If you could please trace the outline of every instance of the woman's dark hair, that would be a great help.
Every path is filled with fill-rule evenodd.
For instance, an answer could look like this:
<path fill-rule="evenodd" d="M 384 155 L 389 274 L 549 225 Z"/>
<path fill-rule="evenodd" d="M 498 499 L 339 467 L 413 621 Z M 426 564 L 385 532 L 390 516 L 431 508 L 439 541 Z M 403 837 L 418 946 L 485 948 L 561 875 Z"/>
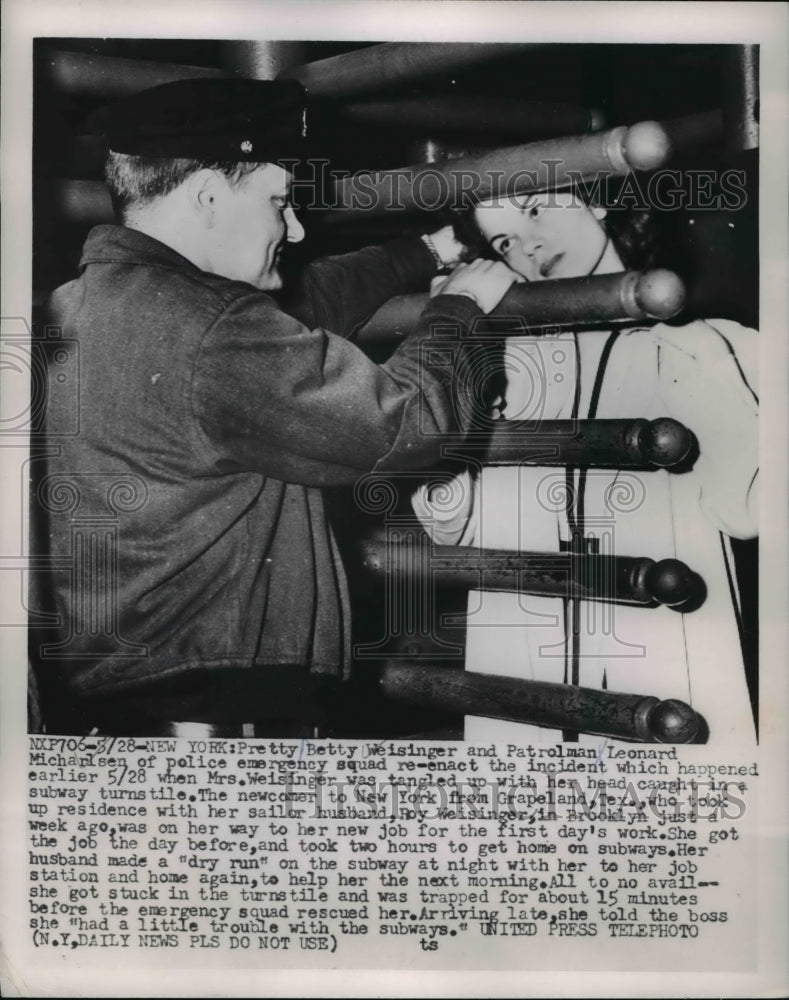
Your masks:
<path fill-rule="evenodd" d="M 607 211 L 602 223 L 627 270 L 644 270 L 658 266 L 671 266 L 676 269 L 676 249 L 672 223 L 666 213 L 658 213 L 651 209 L 619 203 L 618 195 L 624 185 L 624 178 L 614 178 L 615 184 L 591 187 L 581 184 L 575 186 L 574 190 L 582 202 L 591 207 L 602 203 Z M 470 202 L 454 213 L 452 222 L 456 238 L 468 249 L 467 259 L 478 257 L 495 260 L 501 256 L 492 248 L 480 230 L 475 217 L 477 202 Z M 601 203 L 601 187 L 605 193 Z"/>

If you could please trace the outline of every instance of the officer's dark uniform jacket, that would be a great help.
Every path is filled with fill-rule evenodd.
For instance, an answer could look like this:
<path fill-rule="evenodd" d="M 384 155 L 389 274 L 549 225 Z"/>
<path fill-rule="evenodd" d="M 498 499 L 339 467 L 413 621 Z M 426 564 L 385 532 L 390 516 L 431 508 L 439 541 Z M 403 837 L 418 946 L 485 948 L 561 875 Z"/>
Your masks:
<path fill-rule="evenodd" d="M 304 325 L 250 285 L 203 272 L 167 246 L 127 227 L 103 226 L 92 231 L 84 247 L 80 277 L 54 292 L 46 321 L 59 327 L 79 373 L 79 433 L 57 436 L 65 416 L 57 392 L 49 394 L 50 458 L 37 495 L 48 520 L 49 556 L 62 562 L 52 577 L 59 630 L 49 629 L 41 668 L 56 671 L 76 694 L 104 694 L 198 667 L 302 666 L 322 674 L 340 674 L 349 662 L 348 600 L 343 570 L 325 511 L 321 487 L 352 484 L 367 471 L 421 468 L 439 456 L 439 435 L 455 426 L 445 351 L 434 369 L 423 349 L 432 322 L 463 331 L 479 312 L 471 299 L 442 295 L 429 304 L 417 329 L 381 367 L 343 338 L 390 296 L 423 288 L 436 268 L 422 242 L 410 239 L 320 262 L 310 268 L 302 283 L 299 312 L 309 323 L 330 321 L 332 332 Z"/>

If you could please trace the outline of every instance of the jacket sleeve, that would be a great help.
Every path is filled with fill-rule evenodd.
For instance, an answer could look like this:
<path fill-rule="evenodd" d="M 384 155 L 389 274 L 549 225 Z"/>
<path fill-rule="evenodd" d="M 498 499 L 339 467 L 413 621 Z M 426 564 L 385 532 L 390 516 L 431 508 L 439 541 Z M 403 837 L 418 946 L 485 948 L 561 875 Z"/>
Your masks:
<path fill-rule="evenodd" d="M 257 292 L 232 301 L 207 331 L 195 362 L 190 391 L 191 412 L 199 427 L 209 473 L 254 470 L 287 482 L 316 486 L 353 484 L 363 472 L 420 469 L 439 458 L 444 435 L 462 429 L 464 408 L 456 405 L 454 373 L 466 331 L 480 313 L 474 301 L 460 296 L 439 296 L 428 303 L 417 326 L 384 365 L 375 365 L 353 344 L 320 328 L 311 330 L 281 311 L 269 296 Z"/>
<path fill-rule="evenodd" d="M 679 329 L 660 324 L 652 329 L 659 346 L 659 377 L 662 395 L 669 414 L 690 428 L 698 439 L 699 453 L 693 472 L 699 483 L 699 502 L 706 516 L 719 530 L 736 538 L 751 538 L 758 535 L 758 333 L 732 321 L 716 320 L 695 322 Z"/>
<path fill-rule="evenodd" d="M 395 296 L 425 290 L 436 271 L 436 266 L 424 243 L 415 236 L 392 241 L 381 246 L 369 247 L 353 253 L 325 258 L 308 265 L 285 294 L 279 297 L 280 304 L 287 313 L 311 328 L 322 327 L 347 338 L 373 315 L 386 301 Z"/>

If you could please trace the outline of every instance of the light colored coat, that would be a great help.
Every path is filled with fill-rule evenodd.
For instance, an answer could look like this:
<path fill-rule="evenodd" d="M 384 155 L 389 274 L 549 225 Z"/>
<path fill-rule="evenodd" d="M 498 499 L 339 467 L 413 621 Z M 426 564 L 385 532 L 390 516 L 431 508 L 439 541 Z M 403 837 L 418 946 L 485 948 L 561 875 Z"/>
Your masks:
<path fill-rule="evenodd" d="M 739 600 L 729 539 L 756 536 L 757 432 L 757 333 L 730 321 L 712 319 L 674 328 L 665 324 L 621 331 L 600 371 L 608 330 L 511 339 L 506 345 L 506 419 L 571 419 L 577 386 L 581 387 L 575 416 L 587 419 L 594 382 L 601 378 L 596 418 L 673 417 L 691 429 L 698 439 L 699 456 L 690 472 L 589 469 L 585 477 L 585 534 L 598 536 L 602 553 L 680 559 L 703 577 L 708 591 L 703 606 L 684 615 L 665 607 L 651 608 L 581 602 L 579 681 L 582 686 L 685 700 L 705 717 L 714 743 L 753 732 L 738 626 Z M 437 541 L 525 551 L 555 551 L 569 538 L 565 469 L 523 466 L 483 468 L 476 478 L 465 472 L 455 484 L 469 499 L 448 518 L 427 503 L 425 490 L 414 498 L 415 509 Z M 556 682 L 566 680 L 569 642 L 563 600 L 515 594 L 471 592 L 468 600 L 467 669 Z M 561 738 L 556 731 L 484 719 L 467 719 L 466 738 L 515 741 Z"/>

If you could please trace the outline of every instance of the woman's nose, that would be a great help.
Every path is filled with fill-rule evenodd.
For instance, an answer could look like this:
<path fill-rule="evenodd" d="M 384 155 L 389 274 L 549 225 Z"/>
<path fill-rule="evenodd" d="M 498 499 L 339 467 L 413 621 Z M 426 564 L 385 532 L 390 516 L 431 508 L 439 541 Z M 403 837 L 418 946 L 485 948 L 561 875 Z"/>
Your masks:
<path fill-rule="evenodd" d="M 303 240 L 305 233 L 304 229 L 297 217 L 292 207 L 288 206 L 285 214 L 286 232 L 286 238 L 288 242 L 298 243 Z"/>

